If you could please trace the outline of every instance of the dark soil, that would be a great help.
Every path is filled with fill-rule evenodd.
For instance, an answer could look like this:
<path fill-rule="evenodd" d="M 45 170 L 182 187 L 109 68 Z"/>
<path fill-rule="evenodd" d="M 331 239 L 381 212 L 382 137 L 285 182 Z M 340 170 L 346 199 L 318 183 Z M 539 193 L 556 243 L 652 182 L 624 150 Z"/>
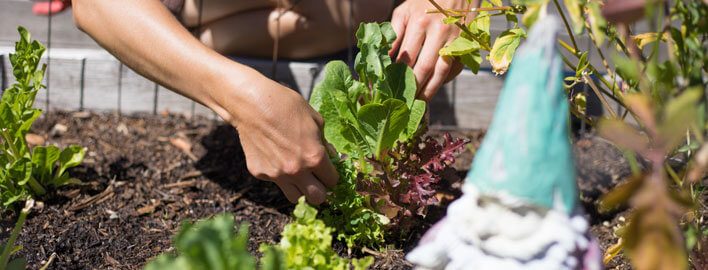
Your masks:
<path fill-rule="evenodd" d="M 255 254 L 260 243 L 276 243 L 284 225 L 288 223 L 293 207 L 273 183 L 257 180 L 248 173 L 236 130 L 222 122 L 166 116 L 122 117 L 110 114 L 68 113 L 45 113 L 32 130 L 46 139 L 45 145 L 67 146 L 79 143 L 87 149 L 83 164 L 71 170 L 70 174 L 84 182 L 61 188 L 33 209 L 16 243 L 24 246 L 14 257 L 27 257 L 31 269 L 39 269 L 55 254 L 49 269 L 138 269 L 158 254 L 172 250 L 170 239 L 182 221 L 201 219 L 225 212 L 233 213 L 237 221 L 250 223 L 250 251 Z M 575 142 L 580 184 L 584 205 L 593 224 L 593 229 L 604 249 L 617 241 L 612 230 L 621 220 L 624 213 L 603 216 L 596 213 L 594 203 L 598 197 L 629 174 L 629 168 L 613 146 L 595 136 L 585 136 Z M 335 242 L 334 249 L 344 256 L 374 255 L 376 259 L 373 269 L 410 269 L 411 265 L 403 259 L 405 253 L 413 248 L 425 230 L 444 215 L 446 205 L 459 195 L 460 177 L 451 177 L 442 182 L 441 206 L 431 209 L 422 226 L 394 249 L 384 253 L 355 251 L 349 255 L 343 243 Z M 473 140 L 467 151 L 458 157 L 455 166 L 458 176 L 464 177 L 484 133 L 479 131 L 452 131 L 453 136 L 464 136 Z M 4 211 L 0 220 L 0 242 L 6 240 L 17 216 L 8 211 Z M 618 256 L 607 267 L 622 269 L 630 269 L 625 259 Z M 191 151 L 184 151 L 175 146 L 170 140 L 182 140 L 192 145 Z M 55 128 L 58 124 L 68 127 L 67 132 L 58 132 Z M 430 131 L 429 135 L 440 138 L 443 131 Z"/>

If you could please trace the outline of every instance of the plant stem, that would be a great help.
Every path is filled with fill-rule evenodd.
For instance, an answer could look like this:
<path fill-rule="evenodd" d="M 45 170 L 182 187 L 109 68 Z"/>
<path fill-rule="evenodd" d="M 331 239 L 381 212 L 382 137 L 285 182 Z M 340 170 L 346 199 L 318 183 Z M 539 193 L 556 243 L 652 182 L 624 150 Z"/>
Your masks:
<path fill-rule="evenodd" d="M 484 11 L 488 11 L 503 10 L 512 9 L 512 7 L 510 6 L 503 6 L 499 7 L 493 7 L 481 8 L 461 9 L 445 9 L 446 11 L 454 13 L 467 13 Z M 426 10 L 425 12 L 426 14 L 439 13 L 444 13 L 439 10 Z"/>
<path fill-rule="evenodd" d="M 458 22 L 455 22 L 455 25 L 472 38 L 480 44 L 483 48 L 484 49 L 491 52 L 491 48 L 467 29 L 467 27 L 463 25 Z M 447 17 L 451 16 L 440 6 L 440 5 L 433 0 L 429 0 L 430 3 L 444 15 Z"/>
<path fill-rule="evenodd" d="M 25 207 L 21 211 L 17 221 L 8 241 L 5 246 L 0 257 L 0 266 L 4 268 L 7 264 L 10 256 L 10 252 L 13 248 L 15 240 L 16 240 L 28 214 L 30 210 L 34 204 L 34 200 L 30 199 L 26 201 Z"/>
<path fill-rule="evenodd" d="M 573 32 L 572 31 L 569 25 L 564 13 L 559 4 L 557 1 L 558 0 L 553 0 L 556 7 L 557 8 L 560 15 L 567 31 L 569 35 L 571 41 L 576 51 L 578 51 L 578 47 L 574 38 Z"/>
<path fill-rule="evenodd" d="M 586 83 L 588 84 L 598 97 L 606 108 L 613 118 L 617 119 L 617 114 L 612 109 L 603 95 L 588 74 L 583 74 L 583 78 L 584 78 Z"/>

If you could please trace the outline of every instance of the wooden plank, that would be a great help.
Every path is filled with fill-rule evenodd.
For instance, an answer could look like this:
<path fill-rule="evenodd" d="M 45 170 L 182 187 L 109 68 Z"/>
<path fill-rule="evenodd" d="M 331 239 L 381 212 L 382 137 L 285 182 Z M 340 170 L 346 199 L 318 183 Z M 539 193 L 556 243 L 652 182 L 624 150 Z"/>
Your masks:
<path fill-rule="evenodd" d="M 85 74 L 84 108 L 88 110 L 99 111 L 117 111 L 118 97 L 118 89 L 117 85 L 118 81 L 119 63 L 117 60 L 89 59 L 86 60 Z"/>
<path fill-rule="evenodd" d="M 122 80 L 121 95 L 121 113 L 146 112 L 152 112 L 154 103 L 154 87 L 155 83 L 142 76 L 126 66 L 124 65 L 121 80 Z"/>
<path fill-rule="evenodd" d="M 471 129 L 486 129 L 491 122 L 494 109 L 503 85 L 503 76 L 494 76 L 492 72 L 481 71 L 476 75 L 472 74 L 470 70 L 465 70 L 456 78 L 454 96 L 454 114 L 456 121 L 456 126 L 460 128 Z"/>

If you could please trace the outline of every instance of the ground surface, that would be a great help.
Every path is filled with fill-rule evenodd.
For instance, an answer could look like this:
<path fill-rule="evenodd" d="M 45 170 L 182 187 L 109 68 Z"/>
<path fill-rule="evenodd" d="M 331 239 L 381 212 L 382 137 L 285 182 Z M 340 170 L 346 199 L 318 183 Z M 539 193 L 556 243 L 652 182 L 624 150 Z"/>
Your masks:
<path fill-rule="evenodd" d="M 44 115 L 32 129 L 45 139 L 44 143 L 65 146 L 79 144 L 87 148 L 85 163 L 71 171 L 72 176 L 79 178 L 83 183 L 60 188 L 56 193 L 35 208 L 29 217 L 17 243 L 24 246 L 16 255 L 28 258 L 31 270 L 39 268 L 55 253 L 50 269 L 138 269 L 156 255 L 171 250 L 171 237 L 183 220 L 196 220 L 224 212 L 232 213 L 239 222 L 248 222 L 251 226 L 250 248 L 253 253 L 262 242 L 276 243 L 284 225 L 289 222 L 292 206 L 273 183 L 256 180 L 247 172 L 236 130 L 219 122 L 175 117 L 151 116 L 139 118 L 102 114 L 72 113 L 50 113 Z M 613 226 L 622 222 L 622 214 L 601 216 L 592 211 L 595 199 L 630 172 L 612 146 L 594 136 L 586 136 L 576 140 L 575 150 L 578 161 L 580 186 L 593 228 L 604 248 L 614 243 Z M 451 178 L 443 182 L 442 205 L 431 210 L 419 231 L 413 232 L 407 243 L 398 243 L 396 249 L 383 254 L 371 252 L 377 258 L 373 269 L 411 269 L 410 265 L 403 258 L 404 253 L 414 247 L 424 230 L 444 215 L 445 204 L 459 195 L 459 179 Z M 473 141 L 466 152 L 459 156 L 455 166 L 463 177 L 483 136 L 479 131 L 455 131 L 452 135 L 469 137 Z M 16 217 L 6 210 L 0 219 L 0 241 L 5 240 Z M 608 267 L 628 270 L 627 262 L 619 256 Z M 342 255 L 349 256 L 342 243 L 335 243 L 334 248 Z M 175 146 L 186 143 L 193 148 L 187 152 Z M 58 124 L 66 126 L 67 132 L 56 131 Z M 440 137 L 441 131 L 432 131 L 430 135 Z M 362 255 L 355 251 L 354 256 Z"/>

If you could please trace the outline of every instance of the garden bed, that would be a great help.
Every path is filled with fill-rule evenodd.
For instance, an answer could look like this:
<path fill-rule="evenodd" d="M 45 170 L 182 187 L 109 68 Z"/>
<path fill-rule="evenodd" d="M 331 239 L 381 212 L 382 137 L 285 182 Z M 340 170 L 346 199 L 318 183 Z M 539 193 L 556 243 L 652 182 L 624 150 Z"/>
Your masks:
<path fill-rule="evenodd" d="M 45 144 L 65 145 L 78 144 L 87 148 L 84 164 L 71 170 L 71 175 L 82 180 L 83 184 L 74 184 L 61 188 L 33 210 L 16 244 L 24 246 L 16 255 L 27 258 L 31 269 L 39 268 L 56 252 L 51 269 L 119 268 L 124 269 L 139 269 L 150 259 L 161 253 L 172 250 L 171 238 L 183 220 L 196 220 L 224 212 L 231 212 L 238 222 L 250 223 L 250 251 L 255 254 L 260 243 L 276 243 L 283 228 L 289 221 L 293 207 L 273 183 L 257 180 L 248 173 L 235 129 L 221 122 L 170 116 L 120 117 L 113 114 L 67 113 L 46 113 L 37 121 L 33 131 L 46 139 Z M 586 135 L 574 141 L 579 166 L 580 184 L 584 202 L 603 249 L 616 242 L 612 227 L 621 221 L 620 215 L 596 216 L 592 207 L 596 198 L 630 173 L 629 169 L 613 146 L 595 136 Z M 423 222 L 408 238 L 392 244 L 397 248 L 384 254 L 374 251 L 355 251 L 350 255 L 342 242 L 333 243 L 335 250 L 344 257 L 374 255 L 376 260 L 371 269 L 410 269 L 411 265 L 403 259 L 404 254 L 415 246 L 424 231 L 444 215 L 446 205 L 460 194 L 459 185 L 483 136 L 481 131 L 456 131 L 452 135 L 472 138 L 472 144 L 456 161 L 457 176 L 451 175 L 442 182 L 441 205 L 432 209 Z M 1 220 L 0 240 L 6 239 L 16 217 L 6 210 Z M 618 256 L 607 267 L 629 269 L 625 260 Z M 191 152 L 176 146 L 186 142 L 192 146 Z M 444 132 L 431 130 L 430 135 L 439 138 Z M 68 128 L 61 132 L 61 125 Z"/>

